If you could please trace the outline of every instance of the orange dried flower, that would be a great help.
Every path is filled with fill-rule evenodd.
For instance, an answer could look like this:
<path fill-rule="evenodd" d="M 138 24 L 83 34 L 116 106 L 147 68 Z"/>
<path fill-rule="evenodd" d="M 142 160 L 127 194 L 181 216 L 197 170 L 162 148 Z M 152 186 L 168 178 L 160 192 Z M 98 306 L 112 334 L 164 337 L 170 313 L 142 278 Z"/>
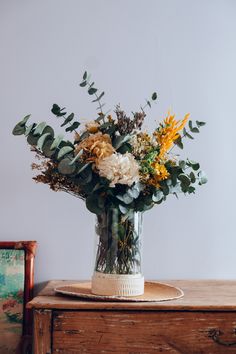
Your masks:
<path fill-rule="evenodd" d="M 96 165 L 99 161 L 99 160 L 109 156 L 115 152 L 115 150 L 112 145 L 110 136 L 107 134 L 103 134 L 99 131 L 98 133 L 91 135 L 83 140 L 80 144 L 77 145 L 75 149 L 75 153 L 78 154 L 82 149 L 83 151 L 83 158 L 87 161 L 93 161 Z"/>
<path fill-rule="evenodd" d="M 186 114 L 183 120 L 179 120 L 179 121 L 175 120 L 175 115 L 171 115 L 168 112 L 168 116 L 164 119 L 164 124 L 160 124 L 160 126 L 157 131 L 154 132 L 154 135 L 160 147 L 159 159 L 163 159 L 168 151 L 173 145 L 176 140 L 177 140 L 179 136 L 178 132 L 182 130 L 184 127 L 189 117 L 189 114 Z"/>

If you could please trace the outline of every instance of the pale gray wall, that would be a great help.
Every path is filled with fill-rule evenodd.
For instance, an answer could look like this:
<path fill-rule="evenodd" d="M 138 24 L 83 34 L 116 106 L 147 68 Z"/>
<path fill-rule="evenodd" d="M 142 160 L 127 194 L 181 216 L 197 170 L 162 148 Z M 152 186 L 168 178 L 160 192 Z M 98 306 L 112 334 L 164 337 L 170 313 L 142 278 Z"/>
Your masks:
<path fill-rule="evenodd" d="M 236 42 L 236 1 L 232 0 L 171 0 L 103 0 L 97 1 L 67 0 L 0 0 L 0 120 L 0 240 L 37 240 L 39 244 L 36 263 L 36 282 L 54 278 L 70 278 L 85 279 L 91 276 L 94 239 L 93 227 L 94 218 L 85 208 L 81 201 L 62 193 L 53 193 L 44 185 L 37 185 L 31 180 L 32 174 L 30 167 L 33 157 L 23 137 L 12 137 L 11 132 L 14 123 L 30 112 L 34 121 L 46 120 L 58 126 L 50 112 L 52 103 L 56 102 L 79 114 L 81 119 L 94 119 L 94 107 L 84 91 L 77 87 L 84 69 L 89 69 L 100 88 L 105 90 L 107 106 L 111 108 L 120 101 L 127 111 L 136 109 L 153 90 L 158 90 L 158 103 L 147 118 L 147 126 L 154 127 L 156 119 L 162 118 L 170 107 L 181 117 L 187 112 L 191 112 L 192 119 L 207 120 L 207 125 L 195 141 L 186 143 L 186 154 L 193 159 L 200 161 L 209 178 L 209 184 L 199 189 L 195 196 L 168 199 L 166 203 L 145 214 L 144 237 L 144 269 L 146 278 L 236 278 L 235 187 L 236 169 L 235 156 L 236 120 L 235 116 Z"/>

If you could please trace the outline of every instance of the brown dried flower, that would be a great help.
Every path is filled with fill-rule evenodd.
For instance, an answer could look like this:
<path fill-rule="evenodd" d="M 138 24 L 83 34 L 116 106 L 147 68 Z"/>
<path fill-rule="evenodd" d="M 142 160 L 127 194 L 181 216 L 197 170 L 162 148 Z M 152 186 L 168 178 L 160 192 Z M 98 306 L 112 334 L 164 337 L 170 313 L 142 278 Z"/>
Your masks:
<path fill-rule="evenodd" d="M 119 104 L 116 108 L 115 112 L 117 117 L 117 124 L 118 130 L 121 135 L 129 134 L 133 132 L 135 130 L 140 130 L 142 126 L 144 119 L 146 115 L 144 111 L 134 113 L 134 118 L 132 119 L 126 115 L 124 111 L 121 110 Z"/>

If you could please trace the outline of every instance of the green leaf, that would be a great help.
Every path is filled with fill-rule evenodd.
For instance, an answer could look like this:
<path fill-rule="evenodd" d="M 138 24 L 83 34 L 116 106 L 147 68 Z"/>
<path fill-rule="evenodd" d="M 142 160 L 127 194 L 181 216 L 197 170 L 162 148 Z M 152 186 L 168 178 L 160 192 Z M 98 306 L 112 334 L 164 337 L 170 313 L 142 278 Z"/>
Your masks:
<path fill-rule="evenodd" d="M 191 180 L 190 179 L 187 175 L 183 174 L 179 174 L 178 177 L 178 178 L 185 187 L 187 187 L 191 184 Z"/>
<path fill-rule="evenodd" d="M 51 136 L 54 137 L 54 131 L 52 127 L 48 125 L 43 129 L 43 133 L 42 131 L 43 134 L 48 133 L 50 133 Z"/>
<path fill-rule="evenodd" d="M 195 175 L 192 171 L 189 175 L 190 179 L 191 179 L 191 183 L 195 183 L 196 179 Z"/>
<path fill-rule="evenodd" d="M 115 197 L 126 204 L 129 204 L 133 202 L 133 198 L 127 193 L 126 193 L 122 195 L 118 195 Z"/>
<path fill-rule="evenodd" d="M 104 188 L 104 185 L 99 183 L 100 182 L 96 183 L 96 184 L 92 190 L 92 192 L 94 192 L 100 190 Z"/>
<path fill-rule="evenodd" d="M 118 152 L 122 154 L 125 154 L 127 152 L 132 152 L 132 146 L 128 143 L 123 143 L 121 147 L 117 149 L 117 153 Z M 108 131 L 107 133 L 109 133 Z"/>
<path fill-rule="evenodd" d="M 71 162 L 71 164 L 73 164 L 81 157 L 83 153 L 83 149 L 82 148 L 79 152 L 78 154 L 77 152 L 77 154 Z"/>
<path fill-rule="evenodd" d="M 91 102 L 96 102 L 100 101 L 103 96 L 104 96 L 105 92 L 103 92 L 98 96 L 99 97 L 95 99 Z"/>
<path fill-rule="evenodd" d="M 130 196 L 134 198 L 135 199 L 137 199 L 139 196 L 141 191 L 143 191 L 145 187 L 142 183 L 138 182 L 137 182 L 131 187 L 132 188 L 128 190 L 128 195 L 130 191 Z"/>
<path fill-rule="evenodd" d="M 199 171 L 198 175 L 199 179 L 199 185 L 201 185 L 207 183 L 208 181 L 207 177 L 204 171 Z"/>
<path fill-rule="evenodd" d="M 79 127 L 80 123 L 76 121 L 74 122 L 73 123 L 73 124 L 65 129 L 66 132 L 71 132 Z"/>
<path fill-rule="evenodd" d="M 192 123 L 193 125 L 192 120 L 191 121 L 190 119 L 188 123 L 190 131 L 192 131 L 193 127 Z"/>
<path fill-rule="evenodd" d="M 93 213 L 98 215 L 102 213 L 105 210 L 99 206 L 98 200 L 98 196 L 95 194 L 91 194 L 93 195 L 89 195 L 86 199 L 86 206 L 89 211 Z"/>
<path fill-rule="evenodd" d="M 55 150 L 51 150 L 51 146 L 53 142 L 53 139 L 48 139 L 44 144 L 42 149 L 44 156 L 48 157 L 48 158 L 52 157 L 55 152 Z"/>
<path fill-rule="evenodd" d="M 85 87 L 87 85 L 87 81 L 84 81 L 80 83 L 80 87 Z"/>
<path fill-rule="evenodd" d="M 12 134 L 16 136 L 18 135 L 22 135 L 25 134 L 26 128 L 24 124 L 23 126 L 18 123 L 14 128 L 12 131 Z"/>
<path fill-rule="evenodd" d="M 88 137 L 89 136 L 89 132 L 87 131 L 86 131 L 83 133 L 82 134 L 80 137 L 79 141 L 81 141 Z M 78 143 L 78 142 L 77 141 L 77 143 Z"/>
<path fill-rule="evenodd" d="M 146 100 L 147 105 L 151 108 L 151 104 L 149 100 Z"/>
<path fill-rule="evenodd" d="M 71 160 L 69 158 L 65 158 L 61 160 L 58 165 L 58 169 L 59 173 L 60 173 L 64 175 L 69 175 L 74 174 L 74 173 L 76 170 L 76 166 L 70 164 Z"/>
<path fill-rule="evenodd" d="M 71 121 L 74 119 L 74 113 L 71 113 L 65 120 L 61 125 L 61 127 L 65 126 L 66 125 Z"/>
<path fill-rule="evenodd" d="M 36 146 L 37 144 L 37 142 L 39 138 L 39 136 L 34 136 L 34 134 L 32 133 L 30 133 L 27 138 L 28 145 L 29 144 L 32 146 Z"/>
<path fill-rule="evenodd" d="M 157 98 L 157 93 L 155 91 L 152 95 L 152 99 L 154 102 Z"/>
<path fill-rule="evenodd" d="M 194 137 L 192 136 L 187 132 L 186 131 L 186 136 L 190 139 L 194 140 Z"/>
<path fill-rule="evenodd" d="M 90 163 L 85 163 L 87 164 L 80 164 L 82 165 L 78 168 L 77 173 L 78 174 L 82 173 L 85 169 L 87 169 L 88 166 L 90 166 Z"/>
<path fill-rule="evenodd" d="M 173 142 L 181 149 L 183 149 L 183 145 L 181 136 L 180 136 Z"/>
<path fill-rule="evenodd" d="M 122 135 L 120 136 L 116 136 L 113 141 L 113 145 L 116 150 L 121 147 L 121 145 L 128 141 L 129 139 L 130 141 L 130 135 Z"/>
<path fill-rule="evenodd" d="M 184 160 L 180 160 L 179 163 L 179 167 L 183 170 L 184 170 L 186 166 L 186 162 Z"/>
<path fill-rule="evenodd" d="M 163 192 L 160 190 L 156 190 L 154 194 L 153 193 L 152 198 L 153 202 L 159 202 L 164 196 Z"/>
<path fill-rule="evenodd" d="M 198 121 L 197 119 L 196 123 L 198 127 L 199 127 L 203 126 L 207 123 L 203 121 Z"/>
<path fill-rule="evenodd" d="M 44 134 L 38 139 L 37 146 L 40 150 L 43 150 L 43 147 L 47 139 L 51 138 L 51 134 L 50 133 L 46 133 Z"/>
<path fill-rule="evenodd" d="M 126 213 L 130 210 L 129 209 L 120 204 L 119 207 L 119 211 L 120 209 L 121 213 L 125 215 L 126 214 L 128 214 Z"/>
<path fill-rule="evenodd" d="M 32 124 L 26 128 L 25 132 L 25 136 L 28 136 L 33 130 L 36 126 L 36 123 L 34 123 Z"/>
<path fill-rule="evenodd" d="M 47 124 L 46 122 L 42 122 L 38 124 L 33 132 L 33 135 L 38 136 L 36 135 L 40 135 L 42 134 L 44 130 L 47 125 Z"/>
<path fill-rule="evenodd" d="M 60 113 L 60 108 L 57 104 L 53 104 L 53 106 L 51 110 L 52 113 L 56 115 L 59 113 Z"/>
<path fill-rule="evenodd" d="M 87 71 L 85 71 L 83 75 L 83 80 L 86 80 L 87 78 Z"/>
<path fill-rule="evenodd" d="M 29 119 L 31 115 L 28 115 L 24 117 L 21 121 L 22 122 L 18 122 L 20 123 L 18 124 L 25 125 Z"/>
<path fill-rule="evenodd" d="M 58 117 L 66 115 L 66 112 L 63 112 L 65 108 L 60 108 L 57 104 L 53 104 L 53 106 L 51 110 L 52 113 Z"/>
<path fill-rule="evenodd" d="M 30 117 L 30 115 L 28 115 L 24 117 L 21 121 L 17 123 L 15 127 L 13 129 L 12 134 L 15 135 L 20 135 L 25 134 L 26 128 L 26 123 Z"/>
<path fill-rule="evenodd" d="M 199 133 L 199 129 L 197 127 L 193 127 L 191 131 L 191 132 L 195 133 Z"/>
<path fill-rule="evenodd" d="M 184 126 L 183 131 L 184 136 L 188 137 L 188 138 L 193 140 L 194 139 L 187 131 L 185 127 Z"/>
<path fill-rule="evenodd" d="M 63 139 L 63 135 L 58 135 L 54 140 L 51 146 L 51 150 L 54 150 L 59 147 L 59 146 Z"/>
<path fill-rule="evenodd" d="M 189 164 L 195 172 L 196 171 L 200 168 L 200 164 L 199 163 L 192 160 L 189 160 L 188 162 L 188 166 Z"/>
<path fill-rule="evenodd" d="M 191 194 L 191 193 L 195 193 L 195 187 L 191 186 L 188 188 L 188 193 Z"/>
<path fill-rule="evenodd" d="M 66 146 L 62 147 L 58 153 L 58 154 L 57 158 L 60 159 L 67 154 L 73 151 L 74 149 L 70 146 Z"/>
<path fill-rule="evenodd" d="M 190 119 L 188 124 L 189 124 L 190 131 L 194 133 L 199 133 L 199 129 L 197 127 L 193 127 L 193 124 L 191 120 Z"/>
<path fill-rule="evenodd" d="M 166 181 L 161 181 L 160 184 L 160 186 L 163 192 L 164 196 L 167 196 L 169 194 L 170 190 L 169 191 L 169 186 L 168 186 Z"/>
<path fill-rule="evenodd" d="M 92 87 L 91 86 L 88 90 L 89 95 L 92 95 L 97 92 L 97 89 Z"/>
<path fill-rule="evenodd" d="M 87 191 L 88 194 L 92 193 L 91 192 L 92 187 L 90 186 L 89 185 L 89 184 L 92 180 L 93 176 L 92 169 L 90 165 L 91 164 L 87 164 L 82 166 L 84 167 L 79 169 L 79 173 L 78 175 L 78 170 L 77 168 L 76 174 L 76 178 L 78 182 L 79 185 L 82 185 L 86 187 L 88 186 L 89 188 Z"/>

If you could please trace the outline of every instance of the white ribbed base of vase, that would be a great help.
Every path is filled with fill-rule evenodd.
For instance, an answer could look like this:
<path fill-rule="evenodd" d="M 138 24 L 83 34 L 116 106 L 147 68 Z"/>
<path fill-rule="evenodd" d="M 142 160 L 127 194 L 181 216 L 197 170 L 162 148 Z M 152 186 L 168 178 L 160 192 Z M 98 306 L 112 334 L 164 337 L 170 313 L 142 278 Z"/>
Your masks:
<path fill-rule="evenodd" d="M 136 296 L 144 294 L 144 278 L 142 274 L 134 274 L 136 275 L 124 274 L 119 275 L 117 274 L 107 274 L 96 272 L 93 273 L 92 280 L 92 293 L 97 295 L 120 296 Z"/>

